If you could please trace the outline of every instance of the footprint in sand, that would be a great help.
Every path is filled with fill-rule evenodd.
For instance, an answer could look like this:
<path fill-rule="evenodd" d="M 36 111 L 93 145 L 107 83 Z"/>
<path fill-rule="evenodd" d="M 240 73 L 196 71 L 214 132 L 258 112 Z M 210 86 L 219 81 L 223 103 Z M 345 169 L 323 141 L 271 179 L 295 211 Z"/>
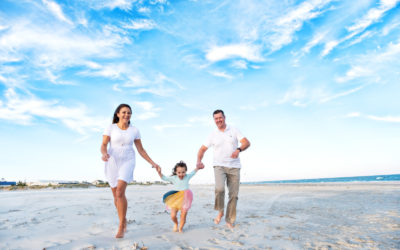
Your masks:
<path fill-rule="evenodd" d="M 237 241 L 232 241 L 231 244 L 239 246 L 243 246 L 245 244 L 243 242 Z"/>
<path fill-rule="evenodd" d="M 208 241 L 213 244 L 219 244 L 220 242 L 220 241 L 214 238 L 210 239 Z"/>
<path fill-rule="evenodd" d="M 161 236 L 157 236 L 155 237 L 163 240 L 169 242 L 171 241 L 168 237 L 164 235 L 159 235 Z"/>

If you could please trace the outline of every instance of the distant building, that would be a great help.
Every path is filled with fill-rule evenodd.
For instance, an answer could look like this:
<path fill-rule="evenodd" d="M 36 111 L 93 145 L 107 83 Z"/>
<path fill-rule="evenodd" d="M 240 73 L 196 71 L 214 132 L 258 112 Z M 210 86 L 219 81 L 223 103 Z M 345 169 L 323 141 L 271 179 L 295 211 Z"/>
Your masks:
<path fill-rule="evenodd" d="M 92 182 L 93 185 L 97 185 L 104 184 L 106 183 L 102 180 L 96 180 Z"/>
<path fill-rule="evenodd" d="M 74 181 L 56 180 L 38 180 L 40 181 L 36 181 L 27 183 L 27 185 L 32 186 L 32 185 L 45 186 L 52 185 L 69 184 L 79 184 L 79 182 L 78 181 Z"/>

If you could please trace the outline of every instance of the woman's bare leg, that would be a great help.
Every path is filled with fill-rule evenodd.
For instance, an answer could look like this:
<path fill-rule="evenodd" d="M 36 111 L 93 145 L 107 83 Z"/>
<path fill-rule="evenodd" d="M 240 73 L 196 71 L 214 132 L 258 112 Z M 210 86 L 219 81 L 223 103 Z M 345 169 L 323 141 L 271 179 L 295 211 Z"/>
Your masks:
<path fill-rule="evenodd" d="M 173 231 L 176 232 L 178 231 L 178 225 L 177 214 L 178 210 L 176 209 L 171 208 L 171 220 L 172 220 L 174 224 Z"/>
<path fill-rule="evenodd" d="M 118 238 L 122 238 L 126 229 L 126 220 L 127 204 L 127 200 L 125 194 L 127 184 L 125 181 L 119 180 L 116 189 L 116 204 L 119 220 L 120 222 L 118 232 L 115 237 Z"/>

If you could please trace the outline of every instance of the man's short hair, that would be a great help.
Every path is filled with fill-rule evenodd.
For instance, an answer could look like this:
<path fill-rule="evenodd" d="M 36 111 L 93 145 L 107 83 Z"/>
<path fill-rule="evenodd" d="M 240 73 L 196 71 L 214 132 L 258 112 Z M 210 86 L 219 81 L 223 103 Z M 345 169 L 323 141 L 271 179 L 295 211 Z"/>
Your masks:
<path fill-rule="evenodd" d="M 222 113 L 223 117 L 225 117 L 223 110 L 217 109 L 219 110 L 215 110 L 213 113 L 213 117 L 215 114 Z"/>

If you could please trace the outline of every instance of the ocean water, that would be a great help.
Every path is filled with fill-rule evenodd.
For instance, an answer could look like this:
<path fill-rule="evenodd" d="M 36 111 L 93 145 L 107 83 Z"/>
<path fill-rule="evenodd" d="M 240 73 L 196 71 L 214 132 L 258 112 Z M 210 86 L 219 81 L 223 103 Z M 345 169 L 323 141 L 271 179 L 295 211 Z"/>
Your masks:
<path fill-rule="evenodd" d="M 341 182 L 362 182 L 379 181 L 377 182 L 384 181 L 400 181 L 400 174 L 394 174 L 392 175 L 385 175 L 363 176 L 345 177 L 327 178 L 309 179 L 287 180 L 271 181 L 249 182 L 244 182 L 241 184 L 257 184 L 278 183 L 320 183 Z"/>

